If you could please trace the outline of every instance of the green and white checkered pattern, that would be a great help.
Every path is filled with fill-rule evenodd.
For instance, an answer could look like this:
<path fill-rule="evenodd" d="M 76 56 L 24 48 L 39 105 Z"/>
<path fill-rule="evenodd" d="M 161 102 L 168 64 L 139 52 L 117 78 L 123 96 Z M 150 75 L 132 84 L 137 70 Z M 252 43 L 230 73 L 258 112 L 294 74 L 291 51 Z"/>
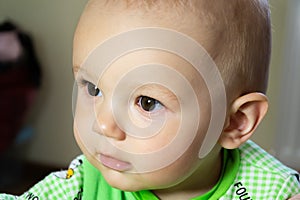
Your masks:
<path fill-rule="evenodd" d="M 74 175 L 68 179 L 66 177 L 67 171 L 54 172 L 49 175 L 43 180 L 34 186 L 28 191 L 19 197 L 11 196 L 13 195 L 0 194 L 0 200 L 14 200 L 18 199 L 23 200 L 69 200 L 79 200 L 81 195 L 80 193 L 82 190 L 83 181 L 82 177 L 83 171 L 82 167 L 73 163 L 81 163 L 84 158 L 83 156 L 79 156 L 71 162 L 69 169 L 73 168 Z M 77 166 L 75 167 L 72 166 Z"/>
<path fill-rule="evenodd" d="M 283 165 L 277 160 L 272 156 L 267 153 L 254 143 L 249 141 L 239 148 L 240 154 L 240 165 L 238 173 L 234 182 L 229 189 L 225 195 L 220 199 L 225 200 L 246 199 L 249 197 L 248 199 L 269 200 L 284 200 L 290 197 L 295 194 L 300 193 L 300 186 L 296 176 L 297 172 Z"/>

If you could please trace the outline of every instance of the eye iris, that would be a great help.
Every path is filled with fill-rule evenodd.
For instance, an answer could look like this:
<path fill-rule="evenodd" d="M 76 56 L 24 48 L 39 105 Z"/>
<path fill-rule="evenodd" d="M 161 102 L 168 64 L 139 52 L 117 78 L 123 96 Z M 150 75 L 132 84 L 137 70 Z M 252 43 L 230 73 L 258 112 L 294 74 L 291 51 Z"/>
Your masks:
<path fill-rule="evenodd" d="M 88 86 L 88 93 L 92 96 L 97 96 L 100 92 L 100 90 L 94 85 L 90 83 L 89 82 L 87 88 Z"/>
<path fill-rule="evenodd" d="M 146 111 L 150 111 L 154 110 L 157 103 L 158 102 L 154 99 L 147 97 L 141 97 L 141 107 Z"/>

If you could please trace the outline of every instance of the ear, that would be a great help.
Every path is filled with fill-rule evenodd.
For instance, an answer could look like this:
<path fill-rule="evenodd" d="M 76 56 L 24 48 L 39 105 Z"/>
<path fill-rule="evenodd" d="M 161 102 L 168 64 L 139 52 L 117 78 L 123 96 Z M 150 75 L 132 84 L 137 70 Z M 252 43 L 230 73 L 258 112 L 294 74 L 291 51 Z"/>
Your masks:
<path fill-rule="evenodd" d="M 264 94 L 260 93 L 250 93 L 240 97 L 234 101 L 229 111 L 229 115 L 226 122 L 225 127 L 219 139 L 219 142 L 221 146 L 228 149 L 232 149 L 237 148 L 251 137 L 253 133 L 265 115 L 267 111 L 268 107 L 268 99 Z"/>

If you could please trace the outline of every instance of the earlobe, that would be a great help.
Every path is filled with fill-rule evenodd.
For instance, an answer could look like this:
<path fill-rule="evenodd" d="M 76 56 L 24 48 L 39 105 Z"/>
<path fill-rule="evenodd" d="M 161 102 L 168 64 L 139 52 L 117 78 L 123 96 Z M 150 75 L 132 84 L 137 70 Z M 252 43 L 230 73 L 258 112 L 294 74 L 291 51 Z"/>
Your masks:
<path fill-rule="evenodd" d="M 219 142 L 221 146 L 228 149 L 232 149 L 237 148 L 251 137 L 253 133 L 265 115 L 267 111 L 268 107 L 268 102 L 267 98 L 264 94 L 260 93 L 250 93 L 236 99 L 231 106 L 229 111 L 230 111 L 227 121 L 226 125 L 219 139 Z"/>

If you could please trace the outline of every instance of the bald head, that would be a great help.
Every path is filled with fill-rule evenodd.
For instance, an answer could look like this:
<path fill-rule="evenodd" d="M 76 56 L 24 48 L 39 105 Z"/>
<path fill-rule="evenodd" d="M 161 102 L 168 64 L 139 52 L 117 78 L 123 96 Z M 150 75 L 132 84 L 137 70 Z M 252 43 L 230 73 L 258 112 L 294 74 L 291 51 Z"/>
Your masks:
<path fill-rule="evenodd" d="M 122 32 L 122 28 L 129 27 L 133 28 L 154 26 L 173 29 L 188 35 L 196 40 L 205 48 L 216 63 L 221 73 L 228 93 L 234 98 L 248 92 L 265 92 L 267 87 L 268 71 L 270 55 L 271 32 L 269 7 L 267 0 L 159 0 L 90 0 L 81 19 L 75 37 L 75 41 L 79 33 L 87 32 L 85 42 L 88 43 L 89 39 L 93 34 L 93 26 L 99 26 L 103 27 L 101 34 L 105 34 L 105 27 L 115 30 L 115 34 Z M 102 17 L 110 17 L 113 24 L 107 24 Z M 90 45 L 90 49 L 86 49 L 86 53 L 83 57 L 87 56 L 88 53 L 92 48 L 94 40 Z M 89 23 L 94 23 L 88 29 L 84 28 Z M 75 47 L 78 43 L 75 42 Z"/>

